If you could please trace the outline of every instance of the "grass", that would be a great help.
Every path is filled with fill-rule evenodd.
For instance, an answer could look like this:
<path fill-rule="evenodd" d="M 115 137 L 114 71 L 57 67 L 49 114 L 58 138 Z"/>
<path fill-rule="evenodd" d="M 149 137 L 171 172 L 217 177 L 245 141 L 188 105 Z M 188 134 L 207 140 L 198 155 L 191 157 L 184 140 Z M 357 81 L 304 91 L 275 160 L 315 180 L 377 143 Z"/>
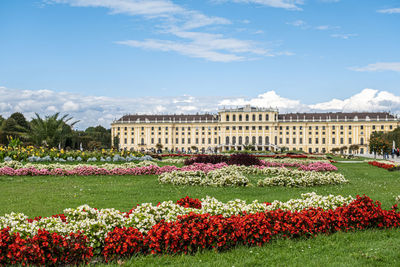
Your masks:
<path fill-rule="evenodd" d="M 187 195 L 196 198 L 201 198 L 207 195 L 213 196 L 222 201 L 238 198 L 250 201 L 257 199 L 261 201 L 286 200 L 299 197 L 301 193 L 314 191 L 320 194 L 360 195 L 365 194 L 374 199 L 382 202 L 384 208 L 389 208 L 395 203 L 395 196 L 400 195 L 400 172 L 392 172 L 362 163 L 337 163 L 335 164 L 350 182 L 349 184 L 304 188 L 263 187 L 229 188 L 197 187 L 165 185 L 158 184 L 157 176 L 94 176 L 84 177 L 80 176 L 64 177 L 0 177 L 0 215 L 12 212 L 22 212 L 31 217 L 36 216 L 47 216 L 59 213 L 65 208 L 76 207 L 85 203 L 97 208 L 104 208 L 111 207 L 126 211 L 138 203 L 147 202 L 157 203 L 166 200 L 176 200 Z M 205 251 L 192 256 L 165 256 L 159 257 L 147 256 L 137 257 L 127 261 L 127 265 L 147 265 L 154 266 L 167 265 L 190 266 L 262 266 L 266 265 L 281 266 L 285 265 L 296 266 L 307 265 L 348 266 L 352 265 L 375 266 L 385 265 L 400 266 L 400 229 L 379 231 L 372 230 L 347 233 L 339 233 L 329 236 L 321 236 L 308 240 L 278 240 L 260 248 L 239 247 L 233 250 L 222 253 L 216 253 L 212 251 Z"/>
<path fill-rule="evenodd" d="M 76 207 L 83 204 L 88 204 L 93 207 L 102 208 L 115 208 L 125 211 L 130 209 L 138 203 L 147 202 L 157 203 L 166 200 L 176 200 L 187 195 L 194 198 L 201 198 L 207 195 L 213 196 L 222 201 L 226 201 L 238 198 L 250 201 L 257 199 L 261 201 L 286 200 L 299 197 L 301 193 L 314 191 L 320 194 L 360 195 L 365 194 L 376 200 L 380 200 L 385 208 L 390 208 L 394 201 L 395 196 L 400 195 L 400 173 L 387 171 L 364 163 L 337 163 L 335 164 L 350 182 L 349 184 L 304 188 L 264 187 L 227 187 L 221 188 L 165 185 L 160 185 L 157 180 L 157 176 L 93 176 L 85 177 L 81 176 L 59 177 L 40 176 L 36 177 L 0 177 L 0 214 L 15 212 L 22 212 L 30 216 L 47 216 L 62 212 L 64 208 Z"/>

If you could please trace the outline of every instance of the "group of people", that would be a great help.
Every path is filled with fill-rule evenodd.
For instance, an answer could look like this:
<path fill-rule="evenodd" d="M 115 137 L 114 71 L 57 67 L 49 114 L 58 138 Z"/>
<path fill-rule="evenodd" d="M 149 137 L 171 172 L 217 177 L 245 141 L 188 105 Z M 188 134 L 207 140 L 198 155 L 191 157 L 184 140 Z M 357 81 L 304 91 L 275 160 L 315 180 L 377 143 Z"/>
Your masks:
<path fill-rule="evenodd" d="M 394 157 L 395 156 L 399 157 L 400 155 L 400 149 L 398 148 L 392 148 L 392 153 L 391 154 L 393 159 Z"/>

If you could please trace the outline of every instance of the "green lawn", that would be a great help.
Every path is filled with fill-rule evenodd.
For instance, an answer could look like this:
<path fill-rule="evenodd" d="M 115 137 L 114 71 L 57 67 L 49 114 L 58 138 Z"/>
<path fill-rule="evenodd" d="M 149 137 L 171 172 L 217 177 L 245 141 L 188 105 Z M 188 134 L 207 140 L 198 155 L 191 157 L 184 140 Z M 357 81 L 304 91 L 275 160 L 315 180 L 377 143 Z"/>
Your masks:
<path fill-rule="evenodd" d="M 257 199 L 261 201 L 286 200 L 299 197 L 301 193 L 314 191 L 320 194 L 350 195 L 365 194 L 376 200 L 380 200 L 385 208 L 389 208 L 395 203 L 395 196 L 400 195 L 400 172 L 391 172 L 363 163 L 337 163 L 335 164 L 350 182 L 349 184 L 308 188 L 257 187 L 235 188 L 192 187 L 186 186 L 159 185 L 156 176 L 121 176 L 61 177 L 0 177 L 0 215 L 12 212 L 22 212 L 30 216 L 47 216 L 61 212 L 65 208 L 76 207 L 85 203 L 97 208 L 115 208 L 126 211 L 138 203 L 147 202 L 157 203 L 166 200 L 176 200 L 187 195 L 194 198 L 201 198 L 207 195 L 213 196 L 222 201 L 238 198 L 250 201 Z M 212 266 L 221 266 L 290 265 L 294 266 L 307 265 L 317 265 L 342 266 L 359 265 L 368 266 L 385 265 L 400 266 L 400 229 L 393 230 L 377 231 L 373 230 L 350 233 L 340 233 L 329 236 L 322 236 L 309 240 L 283 240 L 275 241 L 261 248 L 248 248 L 242 247 L 223 253 L 208 251 L 191 256 L 138 257 L 126 262 L 130 265 L 168 265 L 191 266 L 199 265 Z"/>

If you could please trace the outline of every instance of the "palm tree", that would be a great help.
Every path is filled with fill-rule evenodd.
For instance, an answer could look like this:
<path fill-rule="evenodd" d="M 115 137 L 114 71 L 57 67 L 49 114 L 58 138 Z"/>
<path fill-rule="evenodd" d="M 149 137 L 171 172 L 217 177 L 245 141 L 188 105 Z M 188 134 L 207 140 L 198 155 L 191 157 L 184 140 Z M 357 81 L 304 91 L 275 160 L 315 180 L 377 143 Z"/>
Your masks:
<path fill-rule="evenodd" d="M 31 130 L 28 134 L 28 136 L 32 141 L 36 145 L 44 145 L 52 147 L 56 147 L 60 145 L 64 146 L 66 138 L 72 134 L 72 128 L 78 121 L 73 122 L 69 123 L 72 119 L 72 117 L 68 117 L 69 115 L 67 114 L 59 118 L 59 113 L 50 116 L 46 116 L 43 120 L 36 112 L 36 118 L 32 119 L 31 123 Z"/>

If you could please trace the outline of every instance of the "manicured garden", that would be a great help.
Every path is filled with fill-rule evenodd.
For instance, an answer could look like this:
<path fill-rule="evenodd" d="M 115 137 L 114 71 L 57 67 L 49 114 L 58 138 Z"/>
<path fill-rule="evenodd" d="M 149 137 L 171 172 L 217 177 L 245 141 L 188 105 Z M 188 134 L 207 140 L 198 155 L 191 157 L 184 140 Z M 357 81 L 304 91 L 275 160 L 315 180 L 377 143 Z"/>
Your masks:
<path fill-rule="evenodd" d="M 400 172 L 391 172 L 367 163 L 330 163 L 326 160 L 300 159 L 266 159 L 258 165 L 239 166 L 226 160 L 221 163 L 191 163 L 184 166 L 181 161 L 159 162 L 132 162 L 115 164 L 105 163 L 80 166 L 79 172 L 76 165 L 37 164 L 0 167 L 0 228 L 10 227 L 0 238 L 0 263 L 2 263 L 2 251 L 1 238 L 12 237 L 18 233 L 26 247 L 23 255 L 41 254 L 31 250 L 35 244 L 43 244 L 42 239 L 62 241 L 65 234 L 83 232 L 73 238 L 68 238 L 56 251 L 53 245 L 52 256 L 64 251 L 74 255 L 76 262 L 70 258 L 16 259 L 15 263 L 41 264 L 50 262 L 75 264 L 81 262 L 104 263 L 127 263 L 131 265 L 215 265 L 230 266 L 275 264 L 302 265 L 311 263 L 332 265 L 369 264 L 392 264 L 400 261 L 398 248 L 387 249 L 400 241 L 400 214 L 391 209 L 400 193 Z M 376 200 L 382 201 L 382 207 L 372 202 Z M 49 231 L 38 234 L 38 228 Z M 20 212 L 26 215 L 15 215 L 11 212 Z M 338 262 L 337 255 L 344 254 Z M 75 245 L 82 249 L 72 250 Z M 51 218 L 34 218 L 39 216 Z"/>

